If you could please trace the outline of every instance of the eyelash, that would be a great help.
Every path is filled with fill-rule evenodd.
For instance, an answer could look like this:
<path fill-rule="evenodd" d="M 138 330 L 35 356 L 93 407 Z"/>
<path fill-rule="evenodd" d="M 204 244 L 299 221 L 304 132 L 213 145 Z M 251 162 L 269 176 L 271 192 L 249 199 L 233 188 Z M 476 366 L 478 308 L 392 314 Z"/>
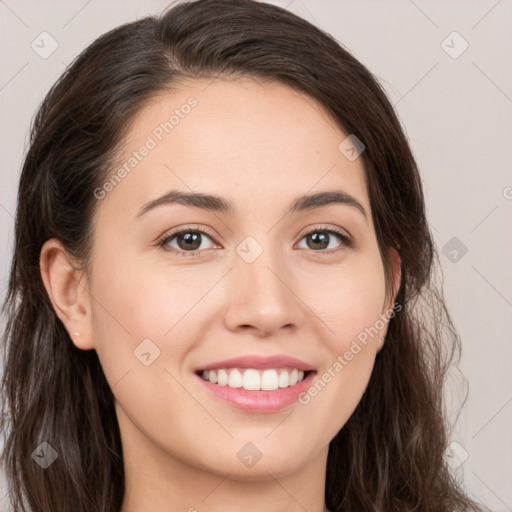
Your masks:
<path fill-rule="evenodd" d="M 215 239 L 215 235 L 204 228 L 198 228 L 191 226 L 170 233 L 166 233 L 154 244 L 164 250 L 181 256 L 190 257 L 200 254 L 203 251 L 187 251 L 177 250 L 167 245 L 170 241 L 180 234 L 189 233 L 199 233 L 207 236 L 213 240 Z M 303 234 L 301 240 L 308 235 L 314 233 L 323 232 L 337 235 L 340 239 L 345 248 L 352 248 L 354 244 L 353 240 L 347 236 L 344 232 L 336 228 L 325 226 L 313 229 Z M 313 252 L 331 254 L 342 249 L 338 248 L 337 249 L 313 251 Z"/>

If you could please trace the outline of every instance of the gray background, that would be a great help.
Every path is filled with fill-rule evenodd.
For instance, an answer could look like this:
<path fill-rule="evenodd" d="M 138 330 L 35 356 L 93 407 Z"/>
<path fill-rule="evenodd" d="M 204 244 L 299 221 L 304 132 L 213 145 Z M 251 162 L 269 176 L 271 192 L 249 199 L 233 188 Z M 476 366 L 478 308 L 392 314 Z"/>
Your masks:
<path fill-rule="evenodd" d="M 511 145 L 512 103 L 511 33 L 512 7 L 511 0 L 450 1 L 402 0 L 391 1 L 285 0 L 272 2 L 284 6 L 332 34 L 377 76 L 395 105 L 421 169 L 426 191 L 429 219 L 441 255 L 448 303 L 463 341 L 463 356 L 458 368 L 469 381 L 469 397 L 451 434 L 452 446 L 447 456 L 469 493 L 496 511 L 512 511 L 512 389 L 510 376 L 512 299 L 512 247 L 510 233 L 512 205 Z M 29 123 L 44 95 L 72 59 L 95 38 L 121 23 L 158 12 L 168 5 L 167 1 L 120 0 L 29 1 L 0 0 L 1 75 L 0 79 L 1 141 L 0 235 L 1 239 L 0 294 L 3 298 L 12 248 L 13 220 L 20 167 L 27 144 Z M 453 372 L 453 384 L 446 390 L 451 410 L 457 412 L 462 396 L 459 373 Z M 59 44 L 55 51 L 44 59 L 39 54 L 51 51 L 52 41 L 45 31 Z M 0 495 L 6 493 L 0 480 Z"/>

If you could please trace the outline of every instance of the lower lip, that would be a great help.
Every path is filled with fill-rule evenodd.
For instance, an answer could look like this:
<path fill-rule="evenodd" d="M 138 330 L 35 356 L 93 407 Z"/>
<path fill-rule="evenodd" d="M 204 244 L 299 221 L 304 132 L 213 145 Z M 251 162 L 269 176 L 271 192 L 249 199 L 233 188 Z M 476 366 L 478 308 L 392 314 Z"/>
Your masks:
<path fill-rule="evenodd" d="M 261 413 L 278 411 L 298 401 L 298 396 L 310 387 L 316 372 L 312 370 L 302 381 L 292 386 L 271 391 L 257 390 L 259 391 L 249 391 L 242 388 L 231 388 L 227 386 L 221 386 L 210 382 L 197 375 L 196 376 L 209 391 L 215 396 L 235 407 L 242 410 Z"/>

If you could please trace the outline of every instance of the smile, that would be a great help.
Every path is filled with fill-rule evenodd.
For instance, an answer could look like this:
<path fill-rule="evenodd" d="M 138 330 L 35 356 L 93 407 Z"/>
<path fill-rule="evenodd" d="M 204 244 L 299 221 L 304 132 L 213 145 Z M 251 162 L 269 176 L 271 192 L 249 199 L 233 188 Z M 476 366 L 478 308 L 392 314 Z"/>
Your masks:
<path fill-rule="evenodd" d="M 248 391 L 255 391 L 260 390 L 271 391 L 296 385 L 299 382 L 303 381 L 305 375 L 304 371 L 293 368 L 286 367 L 277 369 L 272 368 L 262 370 L 249 368 L 245 369 L 241 368 L 231 368 L 203 371 L 201 377 L 211 383 L 236 389 L 242 388 Z"/>
<path fill-rule="evenodd" d="M 209 396 L 221 404 L 251 413 L 269 413 L 279 411 L 298 402 L 298 396 L 312 385 L 315 376 L 317 372 L 314 366 L 294 357 L 283 355 L 263 356 L 257 355 L 243 356 L 199 366 L 195 371 L 196 377 Z"/>

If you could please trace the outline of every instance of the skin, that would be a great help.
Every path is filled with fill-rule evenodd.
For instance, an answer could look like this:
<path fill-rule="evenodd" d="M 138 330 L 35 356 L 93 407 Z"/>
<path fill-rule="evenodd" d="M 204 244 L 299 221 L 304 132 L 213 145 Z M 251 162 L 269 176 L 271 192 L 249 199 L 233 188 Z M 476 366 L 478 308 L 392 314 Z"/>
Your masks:
<path fill-rule="evenodd" d="M 158 96 L 135 117 L 125 142 L 120 166 L 172 112 L 193 96 L 198 105 L 118 184 L 96 205 L 92 256 L 86 271 L 76 270 L 58 239 L 49 240 L 41 251 L 41 273 L 52 303 L 75 345 L 84 350 L 95 349 L 115 397 L 124 453 L 127 490 L 121 512 L 186 511 L 260 511 L 263 505 L 267 512 L 326 511 L 324 500 L 326 462 L 329 442 L 348 420 L 360 400 L 370 378 L 376 354 L 383 346 L 387 325 L 306 405 L 295 402 L 284 410 L 268 414 L 241 411 L 211 396 L 193 373 L 201 365 L 241 355 L 291 355 L 312 364 L 321 376 L 348 349 L 355 338 L 394 305 L 386 296 L 384 271 L 375 235 L 361 157 L 351 162 L 337 149 L 346 136 L 316 101 L 283 85 L 244 80 L 219 79 L 214 82 L 191 82 L 177 91 Z M 216 194 L 233 202 L 239 212 L 234 216 L 176 204 L 162 206 L 134 219 L 141 206 L 172 189 Z M 341 189 L 358 200 L 367 212 L 368 220 L 353 206 L 340 204 L 284 215 L 290 203 L 301 194 Z M 216 237 L 203 236 L 199 254 L 181 256 L 156 245 L 156 240 L 171 229 L 191 227 L 210 230 Z M 343 230 L 355 240 L 351 249 L 331 233 L 328 249 L 318 249 L 304 236 L 327 226 Z M 264 248 L 260 256 L 249 265 L 235 249 L 249 235 Z M 143 339 L 151 339 L 161 354 L 147 367 L 133 353 Z M 263 454 L 251 469 L 242 464 L 236 453 L 249 441 Z M 400 261 L 393 252 L 394 284 L 398 290 Z M 175 240 L 166 245 L 184 253 L 187 247 Z"/>

